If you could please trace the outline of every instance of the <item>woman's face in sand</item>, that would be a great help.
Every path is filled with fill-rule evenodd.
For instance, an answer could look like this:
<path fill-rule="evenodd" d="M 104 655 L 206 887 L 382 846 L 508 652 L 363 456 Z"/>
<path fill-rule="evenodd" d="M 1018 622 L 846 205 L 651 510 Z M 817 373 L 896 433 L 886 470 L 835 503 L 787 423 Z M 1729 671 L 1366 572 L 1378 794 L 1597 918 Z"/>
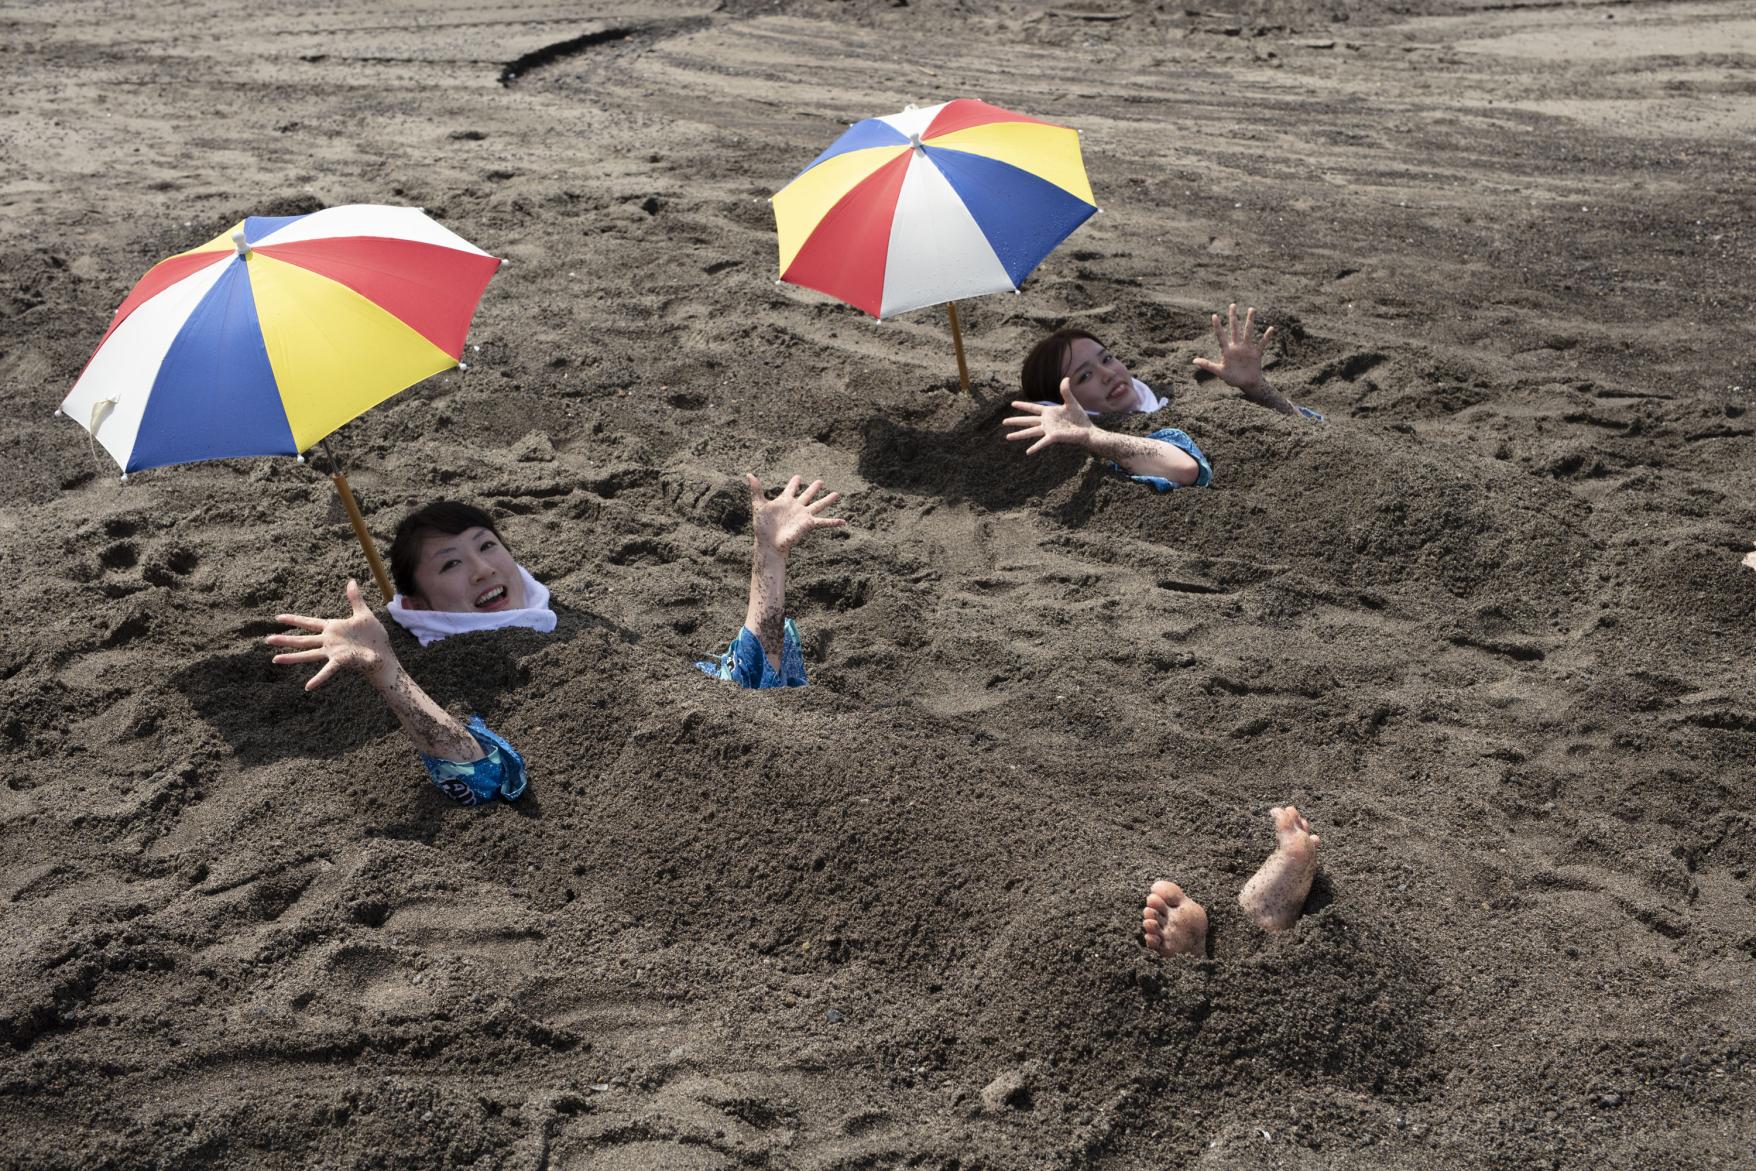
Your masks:
<path fill-rule="evenodd" d="M 1086 338 L 1075 338 L 1068 347 L 1061 369 L 1062 376 L 1068 379 L 1075 398 L 1086 410 L 1102 413 L 1131 409 L 1135 402 L 1132 387 L 1132 375 L 1128 368 L 1101 344 Z"/>
<path fill-rule="evenodd" d="M 419 595 L 408 599 L 418 608 L 449 612 L 486 613 L 525 608 L 525 593 L 522 578 L 509 551 L 491 530 L 477 526 L 459 534 L 430 533 L 422 538 L 414 576 Z"/>

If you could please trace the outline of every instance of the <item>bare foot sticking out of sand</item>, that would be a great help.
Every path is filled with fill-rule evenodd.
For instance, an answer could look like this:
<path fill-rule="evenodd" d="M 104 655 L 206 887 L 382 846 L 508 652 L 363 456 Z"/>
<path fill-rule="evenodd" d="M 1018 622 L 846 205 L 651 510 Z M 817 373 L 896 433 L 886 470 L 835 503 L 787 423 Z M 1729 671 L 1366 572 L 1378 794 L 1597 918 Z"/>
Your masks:
<path fill-rule="evenodd" d="M 1178 954 L 1204 954 L 1208 926 L 1207 914 L 1202 906 L 1187 896 L 1176 883 L 1161 880 L 1153 884 L 1143 909 L 1143 925 L 1144 942 L 1148 949 L 1162 958 Z"/>
<path fill-rule="evenodd" d="M 1292 805 L 1271 809 L 1278 842 L 1276 849 L 1245 885 L 1238 897 L 1238 902 L 1253 922 L 1266 931 L 1274 932 L 1288 930 L 1299 917 L 1316 873 L 1318 836 L 1311 833 L 1308 821 Z"/>

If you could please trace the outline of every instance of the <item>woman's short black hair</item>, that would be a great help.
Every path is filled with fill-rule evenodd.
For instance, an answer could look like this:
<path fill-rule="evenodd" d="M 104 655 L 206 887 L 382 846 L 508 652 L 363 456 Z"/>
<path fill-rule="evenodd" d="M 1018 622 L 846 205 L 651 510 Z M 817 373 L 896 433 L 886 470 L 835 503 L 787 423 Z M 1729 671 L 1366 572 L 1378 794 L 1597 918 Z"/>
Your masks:
<path fill-rule="evenodd" d="M 417 596 L 415 570 L 418 564 L 420 543 L 426 534 L 435 532 L 453 536 L 481 526 L 492 532 L 502 545 L 506 544 L 491 517 L 481 509 L 457 501 L 439 500 L 425 505 L 404 517 L 397 527 L 390 549 L 391 572 L 397 589 L 404 597 Z"/>
<path fill-rule="evenodd" d="M 1021 387 L 1023 399 L 1035 402 L 1060 401 L 1061 369 L 1069 349 L 1075 339 L 1086 339 L 1102 346 L 1101 340 L 1083 329 L 1067 327 L 1056 330 L 1039 341 L 1024 359 L 1021 370 Z"/>

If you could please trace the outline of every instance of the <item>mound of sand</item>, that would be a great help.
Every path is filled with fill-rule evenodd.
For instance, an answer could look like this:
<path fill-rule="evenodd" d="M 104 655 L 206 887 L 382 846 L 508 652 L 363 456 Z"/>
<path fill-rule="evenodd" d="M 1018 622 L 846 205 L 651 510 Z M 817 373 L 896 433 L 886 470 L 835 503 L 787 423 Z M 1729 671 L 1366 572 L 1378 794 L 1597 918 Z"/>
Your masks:
<path fill-rule="evenodd" d="M 0 877 L 0 1164 L 11 1167 L 789 1167 L 1736 1166 L 1751 1149 L 1755 824 L 1745 805 L 1756 731 L 1748 684 L 1756 605 L 1749 306 L 1753 26 L 1736 5 L 1251 4 L 1208 13 L 1128 3 L 674 3 L 628 12 L 601 5 L 432 6 L 385 15 L 178 3 L 97 14 L 55 1 L 5 15 L 6 216 L 0 219 L 0 538 L 12 624 L 0 644 Z M 559 629 L 400 645 L 409 669 L 453 710 L 477 710 L 527 754 L 533 789 L 520 804 L 462 811 L 428 788 L 393 722 L 356 678 L 310 693 L 260 645 L 276 611 L 335 612 L 360 559 L 330 485 L 310 468 L 269 460 L 162 469 L 120 485 L 74 424 L 48 417 L 135 277 L 239 218 L 354 201 L 414 203 L 511 262 L 476 317 L 470 371 L 432 378 L 345 428 L 337 440 L 375 529 L 438 494 L 482 501 L 557 602 Z M 960 394 L 942 319 L 930 310 L 883 324 L 774 281 L 769 195 L 854 118 L 968 93 L 1077 126 L 1104 209 L 1011 296 L 963 305 L 977 392 Z M 1161 390 L 1215 462 L 1216 488 L 1158 497 L 1055 451 L 1027 460 L 1000 428 L 1023 349 L 1061 322 L 1093 328 Z M 814 536 L 793 557 L 791 591 L 815 685 L 793 694 L 737 694 L 689 667 L 736 632 L 749 564 L 744 472 L 817 475 L 845 493 L 846 530 Z M 1189 367 L 1212 344 L 1205 315 L 1237 298 L 1281 326 L 1275 380 L 1329 416 L 1323 427 L 1268 416 Z M 1266 938 L 1232 901 L 1271 844 L 1267 807 L 1294 800 L 1323 835 L 1323 873 L 1295 930 Z M 1206 958 L 1153 963 L 1134 937 L 1142 895 L 1155 877 L 1179 880 L 1213 915 Z"/>

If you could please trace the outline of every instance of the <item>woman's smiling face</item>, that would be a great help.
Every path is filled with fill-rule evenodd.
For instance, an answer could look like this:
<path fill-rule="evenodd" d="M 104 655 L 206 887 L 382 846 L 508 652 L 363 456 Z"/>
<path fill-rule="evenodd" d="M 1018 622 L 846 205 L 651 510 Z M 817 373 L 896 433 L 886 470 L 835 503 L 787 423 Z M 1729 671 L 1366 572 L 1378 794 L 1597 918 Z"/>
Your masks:
<path fill-rule="evenodd" d="M 477 526 L 455 535 L 431 531 L 420 539 L 418 562 L 413 573 L 419 594 L 409 600 L 419 608 L 448 612 L 485 613 L 525 608 L 525 592 L 522 577 L 511 554 L 492 530 Z"/>
<path fill-rule="evenodd" d="M 1068 379 L 1074 396 L 1084 409 L 1102 414 L 1131 409 L 1135 402 L 1132 386 L 1133 379 L 1130 370 L 1101 344 L 1088 338 L 1073 338 L 1067 349 L 1061 371 L 1063 377 Z"/>

